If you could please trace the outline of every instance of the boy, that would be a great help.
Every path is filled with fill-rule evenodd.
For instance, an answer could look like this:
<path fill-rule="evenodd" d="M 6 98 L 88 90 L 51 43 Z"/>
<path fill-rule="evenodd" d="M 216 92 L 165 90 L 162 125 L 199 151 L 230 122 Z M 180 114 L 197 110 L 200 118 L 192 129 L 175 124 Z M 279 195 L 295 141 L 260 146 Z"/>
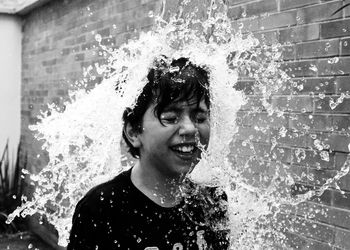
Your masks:
<path fill-rule="evenodd" d="M 199 161 L 201 151 L 207 147 L 210 133 L 209 118 L 210 99 L 208 74 L 205 70 L 190 63 L 188 59 L 181 58 L 168 63 L 167 58 L 163 57 L 157 63 L 147 76 L 148 81 L 137 100 L 134 108 L 126 110 L 123 115 L 124 123 L 123 137 L 132 156 L 138 159 L 136 165 L 111 180 L 92 189 L 78 204 L 74 215 L 68 250 L 77 249 L 140 249 L 144 250 L 167 249 L 226 249 L 228 245 L 225 232 L 216 227 L 225 220 L 225 212 L 221 205 L 224 201 L 224 195 L 218 193 L 216 189 L 196 186 L 185 177 Z"/>

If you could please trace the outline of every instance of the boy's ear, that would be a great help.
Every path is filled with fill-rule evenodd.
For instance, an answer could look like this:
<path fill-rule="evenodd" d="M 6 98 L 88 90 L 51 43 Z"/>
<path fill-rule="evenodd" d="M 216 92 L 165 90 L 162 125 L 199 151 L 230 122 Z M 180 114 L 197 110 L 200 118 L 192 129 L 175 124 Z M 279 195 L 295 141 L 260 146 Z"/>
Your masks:
<path fill-rule="evenodd" d="M 124 133 L 126 136 L 128 140 L 133 146 L 135 148 L 139 148 L 141 146 L 141 142 L 139 138 L 139 134 L 141 134 L 133 128 L 130 123 L 126 123 L 124 126 Z"/>

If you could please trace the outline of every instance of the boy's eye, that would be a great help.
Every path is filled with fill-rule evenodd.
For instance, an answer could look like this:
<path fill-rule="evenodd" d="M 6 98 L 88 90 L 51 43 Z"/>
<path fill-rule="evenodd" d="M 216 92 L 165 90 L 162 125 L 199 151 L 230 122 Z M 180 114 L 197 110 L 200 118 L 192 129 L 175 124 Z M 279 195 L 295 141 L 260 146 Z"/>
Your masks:
<path fill-rule="evenodd" d="M 170 112 L 165 112 L 167 113 L 163 113 L 160 117 L 162 122 L 171 123 L 177 123 L 178 119 L 178 117 L 176 113 Z"/>
<path fill-rule="evenodd" d="M 203 123 L 207 121 L 208 119 L 208 115 L 205 113 L 197 113 L 195 116 L 195 122 L 198 123 Z"/>

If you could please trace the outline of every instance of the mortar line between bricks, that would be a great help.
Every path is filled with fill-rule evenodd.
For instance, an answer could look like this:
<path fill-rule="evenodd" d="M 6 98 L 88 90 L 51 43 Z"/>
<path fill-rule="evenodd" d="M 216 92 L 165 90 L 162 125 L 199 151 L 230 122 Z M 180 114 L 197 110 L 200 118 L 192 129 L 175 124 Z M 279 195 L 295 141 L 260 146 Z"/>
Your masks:
<path fill-rule="evenodd" d="M 346 21 L 350 20 L 350 16 L 347 16 L 349 17 L 335 19 L 327 20 L 323 20 L 319 22 L 311 23 L 309 24 L 316 24 L 314 23 L 323 24 L 337 22 L 342 21 Z"/>
<path fill-rule="evenodd" d="M 294 213 L 292 212 L 289 213 L 281 212 L 281 214 L 288 215 L 292 215 L 296 217 L 304 220 L 308 222 L 318 224 L 329 227 L 333 229 L 339 229 L 350 232 L 350 229 L 344 228 L 340 226 L 337 226 L 332 224 L 328 224 L 328 222 L 324 222 L 319 220 L 315 220 L 307 217 L 304 216 L 306 215 L 298 214 L 295 211 Z M 316 203 L 315 203 L 317 205 L 321 205 Z M 296 209 L 298 209 L 297 206 Z M 348 210 L 347 210 L 348 212 L 350 211 Z M 336 207 L 331 207 L 334 208 Z"/>
<path fill-rule="evenodd" d="M 288 94 L 273 94 L 270 96 L 275 97 L 287 97 L 291 96 L 296 97 L 301 97 L 306 98 L 304 97 L 309 97 L 315 99 L 308 93 L 304 93 L 300 94 L 296 94 L 294 95 Z M 340 96 L 339 94 L 335 94 L 332 96 Z M 317 97 L 316 94 L 315 97 Z"/>
<path fill-rule="evenodd" d="M 342 37 L 336 37 L 332 38 L 326 38 L 318 40 L 314 40 L 302 41 L 295 44 L 309 44 L 317 42 L 323 42 L 323 41 L 325 42 L 333 40 L 338 40 L 340 41 Z"/>
<path fill-rule="evenodd" d="M 291 80 L 297 80 L 295 81 L 306 79 L 315 79 L 326 78 L 330 79 L 338 77 L 343 77 L 338 75 L 334 75 L 330 76 L 328 75 L 322 76 L 324 75 L 320 75 L 318 76 L 311 76 L 297 77 L 289 79 Z M 345 77 L 348 75 L 344 75 Z"/>
<path fill-rule="evenodd" d="M 294 146 L 289 144 L 283 143 L 278 143 L 279 147 L 281 147 L 290 149 L 294 150 L 292 149 L 300 149 L 313 150 L 317 151 L 316 148 L 312 147 L 312 148 L 305 146 Z M 336 153 L 349 154 L 350 154 L 350 153 L 349 153 L 342 151 L 335 151 L 333 150 L 332 152 Z M 299 165 L 294 163 L 293 165 L 299 166 L 303 166 L 304 165 Z M 329 152 L 329 150 L 326 149 L 324 150 L 321 151 L 325 151 Z M 260 141 L 256 141 L 250 140 L 253 142 L 258 142 Z M 324 131 L 320 131 L 318 132 L 323 132 L 324 135 Z"/>
<path fill-rule="evenodd" d="M 316 187 L 322 187 L 322 185 L 312 184 L 308 183 L 304 181 L 298 181 L 295 183 L 299 183 L 305 185 L 303 186 Z M 316 168 L 311 167 L 307 166 L 290 164 L 288 165 L 302 167 L 309 169 L 311 168 L 312 169 L 318 169 Z M 328 188 L 325 190 L 333 191 L 337 191 L 337 189 L 332 188 Z M 335 169 L 321 169 L 323 170 L 336 171 Z M 333 206 L 332 208 L 339 208 L 334 206 Z M 348 209 L 347 211 L 349 211 Z M 349 194 L 350 196 L 350 193 Z"/>
<path fill-rule="evenodd" d="M 232 22 L 239 21 L 250 21 L 255 19 L 259 19 L 266 18 L 272 15 L 278 14 L 282 14 L 282 15 L 286 13 L 287 12 L 294 12 L 290 10 L 285 10 L 287 11 L 278 11 L 264 12 L 258 15 L 254 15 L 246 17 L 235 19 L 232 20 Z M 296 23 L 295 25 L 292 26 L 296 26 Z"/>
<path fill-rule="evenodd" d="M 313 150 L 317 151 L 316 148 L 312 148 L 305 146 L 295 146 L 283 143 L 278 143 L 276 147 L 279 148 L 289 149 L 291 150 L 300 149 L 304 149 L 308 151 L 312 151 Z M 252 140 L 249 141 L 255 143 L 259 144 L 263 144 L 267 146 L 270 145 L 272 145 L 272 143 L 263 141 L 257 141 L 252 139 Z M 307 167 L 307 166 L 295 163 L 291 164 L 290 162 L 289 165 L 298 166 Z M 332 151 L 335 153 L 350 154 L 350 153 L 340 152 L 342 151 Z M 252 128 L 252 126 L 240 126 L 243 128 Z M 237 142 L 243 142 L 246 140 L 234 140 Z M 326 170 L 335 170 L 335 168 L 329 168 Z M 324 131 L 312 131 L 315 132 L 323 132 L 324 135 Z M 329 150 L 325 149 L 321 151 L 325 151 L 329 152 Z M 350 195 L 350 191 L 347 191 L 349 194 Z M 333 188 L 332 190 L 334 190 Z"/>
<path fill-rule="evenodd" d="M 317 22 L 313 22 L 302 24 L 294 24 L 289 26 L 285 26 L 269 29 L 262 29 L 255 31 L 245 32 L 242 34 L 252 33 L 254 34 L 255 33 L 267 31 L 282 31 L 287 29 L 296 28 L 301 28 L 305 26 L 316 25 L 325 24 L 340 21 L 345 21 L 350 20 L 350 16 L 346 18 L 335 19 L 329 20 L 324 20 Z M 250 19 L 254 20 L 255 19 L 261 19 L 265 17 L 259 16 L 254 16 L 249 18 L 239 19 L 233 20 L 232 23 L 242 21 L 250 21 Z M 315 41 L 329 39 L 333 38 L 321 38 L 320 36 L 318 39 L 312 40 Z M 342 37 L 338 37 L 339 38 L 345 38 L 349 36 L 340 36 Z M 337 38 L 337 37 L 334 37 L 333 40 L 334 39 Z M 280 13 L 284 13 L 282 12 L 277 12 Z M 273 12 L 268 12 L 271 13 Z"/>
<path fill-rule="evenodd" d="M 337 226 L 330 224 L 329 224 L 326 222 L 319 221 L 311 219 L 312 218 L 305 217 L 305 216 L 300 214 L 292 213 L 296 217 L 304 220 L 310 223 L 318 224 L 329 227 L 333 229 L 339 228 Z"/>
<path fill-rule="evenodd" d="M 289 231 L 287 232 L 289 233 L 303 239 L 307 241 L 311 241 L 309 240 L 319 243 L 323 243 L 330 246 L 331 247 L 335 247 L 335 240 L 334 238 L 332 242 L 327 242 L 321 241 L 317 239 L 311 238 L 309 238 L 303 235 L 299 234 Z M 330 244 L 332 245 L 329 245 Z"/>
<path fill-rule="evenodd" d="M 228 9 L 237 7 L 241 7 L 249 4 L 260 2 L 262 0 L 251 0 L 251 1 L 240 3 L 233 5 L 228 5 Z"/>
<path fill-rule="evenodd" d="M 307 59 L 305 58 L 295 59 L 291 62 L 319 62 L 317 61 L 322 60 L 322 58 L 316 57 L 314 58 L 308 58 Z"/>
<path fill-rule="evenodd" d="M 328 224 L 328 222 L 317 221 L 309 219 L 305 219 L 307 218 L 303 217 L 303 215 L 299 215 L 295 214 L 296 217 L 301 218 L 309 222 L 316 224 L 318 224 L 329 227 L 330 228 L 336 230 L 342 230 L 348 232 L 350 232 L 350 229 L 345 228 L 340 226 L 337 226 L 332 224 Z"/>
<path fill-rule="evenodd" d="M 324 78 L 331 79 L 336 77 L 332 77 L 326 76 L 328 77 L 316 76 L 311 76 L 306 78 L 308 78 L 309 79 L 313 79 L 314 78 L 315 79 Z M 307 76 L 303 77 L 297 77 L 291 78 L 294 80 L 301 80 L 305 79 L 306 77 Z"/>
<path fill-rule="evenodd" d="M 281 14 L 281 15 L 285 14 L 289 12 L 294 12 L 298 10 L 300 8 L 295 8 L 297 9 L 291 9 L 280 11 L 278 11 L 264 12 L 258 15 L 254 15 L 246 17 L 239 18 L 237 19 L 233 19 L 232 22 L 243 21 L 250 21 L 256 19 L 261 19 L 266 18 L 273 15 L 277 14 Z M 331 19 L 317 21 L 305 23 L 297 24 L 290 25 L 289 27 L 294 27 L 296 26 L 301 27 L 306 25 L 317 24 L 329 23 L 338 21 L 342 21 L 350 19 L 350 16 L 346 17 L 342 17 Z M 328 17 L 331 18 L 331 16 Z M 284 27 L 279 27 L 282 28 Z M 278 29 L 280 28 L 275 28 Z"/>
<path fill-rule="evenodd" d="M 338 2 L 343 2 L 343 0 L 328 0 L 327 2 L 323 2 L 313 3 L 302 6 L 298 6 L 287 9 L 285 10 L 296 10 L 310 7 L 315 6 L 317 6 L 326 5 Z"/>
<path fill-rule="evenodd" d="M 348 115 L 346 114 L 341 114 L 325 113 L 320 113 L 316 115 L 321 116 L 341 116 L 348 117 Z M 265 111 L 261 111 L 263 112 L 257 112 L 253 114 L 260 114 L 265 115 L 269 113 Z M 245 111 L 239 111 L 239 113 L 251 113 L 253 112 Z M 285 95 L 288 96 L 290 95 Z M 287 115 L 290 113 L 286 114 Z M 303 112 L 302 114 L 304 114 Z"/>
<path fill-rule="evenodd" d="M 332 210 L 339 210 L 343 212 L 348 212 L 350 215 L 350 211 L 349 209 L 341 208 L 337 207 L 324 204 L 322 204 L 312 201 L 308 201 L 308 203 L 309 203 L 321 206 L 322 207 L 328 208 Z M 348 230 L 350 230 L 349 228 Z"/>

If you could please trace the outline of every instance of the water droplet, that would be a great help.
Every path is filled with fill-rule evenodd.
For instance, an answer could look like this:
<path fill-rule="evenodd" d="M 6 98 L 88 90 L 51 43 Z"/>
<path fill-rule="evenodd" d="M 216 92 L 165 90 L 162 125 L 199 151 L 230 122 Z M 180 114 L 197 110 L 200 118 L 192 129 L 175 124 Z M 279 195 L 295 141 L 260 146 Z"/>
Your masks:
<path fill-rule="evenodd" d="M 329 157 L 329 153 L 326 151 L 322 151 L 320 154 L 321 159 L 324 161 L 329 162 L 330 158 Z"/>
<path fill-rule="evenodd" d="M 296 19 L 298 24 L 302 23 L 303 21 L 304 20 L 300 17 L 302 16 L 297 15 Z"/>
<path fill-rule="evenodd" d="M 32 249 L 33 248 L 33 244 L 31 242 L 28 246 L 28 249 Z"/>
<path fill-rule="evenodd" d="M 137 239 L 137 243 L 140 243 L 142 240 L 139 236 Z"/>
<path fill-rule="evenodd" d="M 324 147 L 322 145 L 321 141 L 317 139 L 315 140 L 314 141 L 314 146 L 320 151 L 324 149 Z"/>
<path fill-rule="evenodd" d="M 325 94 L 323 93 L 319 93 L 319 95 L 318 95 L 320 99 L 324 99 L 325 98 Z"/>
<path fill-rule="evenodd" d="M 333 57 L 335 58 L 330 58 L 328 61 L 329 64 L 334 64 L 339 62 L 339 57 Z"/>
<path fill-rule="evenodd" d="M 282 126 L 279 131 L 279 135 L 282 137 L 285 137 L 287 132 L 287 129 L 283 126 Z"/>
<path fill-rule="evenodd" d="M 100 34 L 96 34 L 95 36 L 95 40 L 100 43 L 102 40 L 102 36 Z"/>
<path fill-rule="evenodd" d="M 314 175 L 312 174 L 308 174 L 307 177 L 310 181 L 314 181 Z"/>
<path fill-rule="evenodd" d="M 309 130 L 310 128 L 311 127 L 305 124 L 303 124 L 302 127 L 304 130 Z"/>
<path fill-rule="evenodd" d="M 298 148 L 297 150 L 296 148 L 295 155 L 297 159 L 298 164 L 299 163 L 306 158 L 306 154 L 304 149 L 300 148 Z"/>
<path fill-rule="evenodd" d="M 29 171 L 27 169 L 23 169 L 21 170 L 23 174 L 29 174 Z"/>
<path fill-rule="evenodd" d="M 328 41 L 325 46 L 325 51 L 328 51 L 331 46 L 331 45 Z"/>
<path fill-rule="evenodd" d="M 319 170 L 323 169 L 322 168 L 320 163 L 318 162 L 314 165 L 316 165 L 316 169 Z"/>
<path fill-rule="evenodd" d="M 319 71 L 318 70 L 317 66 L 312 64 L 309 69 L 315 72 Z"/>

